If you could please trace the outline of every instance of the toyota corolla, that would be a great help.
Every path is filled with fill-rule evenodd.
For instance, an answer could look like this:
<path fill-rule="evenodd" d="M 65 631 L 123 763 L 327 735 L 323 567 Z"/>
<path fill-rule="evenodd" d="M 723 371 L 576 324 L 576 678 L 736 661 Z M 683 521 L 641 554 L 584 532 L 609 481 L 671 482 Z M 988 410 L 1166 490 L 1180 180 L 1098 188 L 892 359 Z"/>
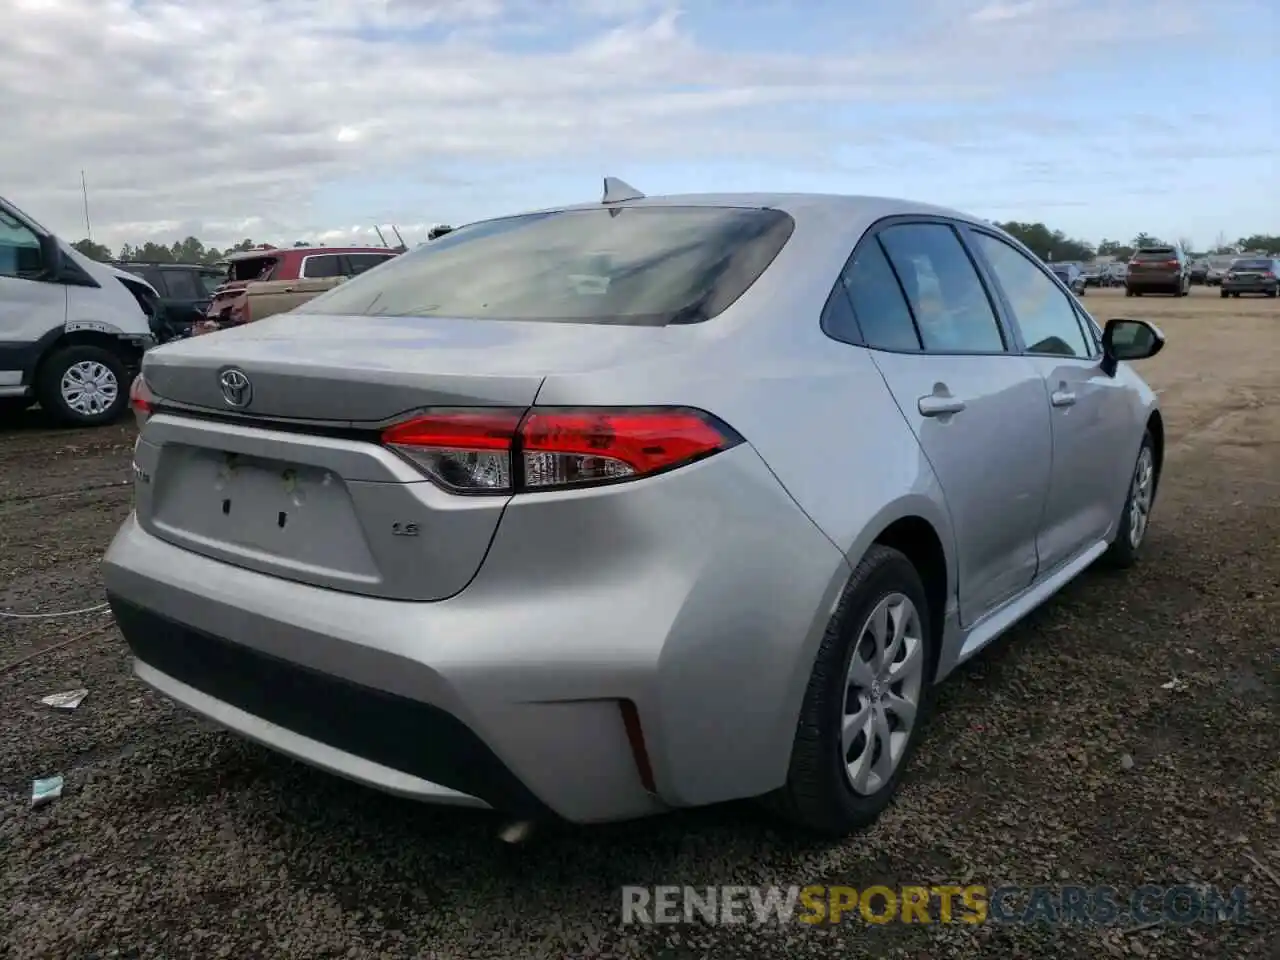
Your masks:
<path fill-rule="evenodd" d="M 337 774 L 405 796 L 588 824 L 755 796 L 802 825 L 837 836 L 870 823 L 894 795 L 921 735 L 935 685 L 1096 561 L 1132 565 L 1145 539 L 1162 466 L 1166 432 L 1156 397 L 1129 363 L 1158 353 L 1165 339 L 1145 321 L 1114 319 L 1100 327 L 1046 266 L 1000 229 L 960 212 L 889 198 L 801 195 L 647 196 L 611 179 L 602 201 L 467 225 L 329 291 L 292 313 L 150 351 L 132 395 L 141 430 L 134 457 L 136 504 L 105 557 L 107 595 L 143 682 L 233 731 Z"/>

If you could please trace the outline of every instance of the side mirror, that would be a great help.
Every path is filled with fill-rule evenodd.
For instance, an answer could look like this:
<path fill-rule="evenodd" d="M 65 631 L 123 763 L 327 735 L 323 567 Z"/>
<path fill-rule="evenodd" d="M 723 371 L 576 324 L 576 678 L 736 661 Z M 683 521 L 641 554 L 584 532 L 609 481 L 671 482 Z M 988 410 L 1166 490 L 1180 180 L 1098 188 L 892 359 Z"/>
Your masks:
<path fill-rule="evenodd" d="M 1132 361 L 1153 357 L 1162 350 L 1166 342 L 1164 335 L 1158 328 L 1146 321 L 1125 319 L 1111 319 L 1106 324 L 1103 334 L 1103 370 L 1109 376 L 1114 376 L 1119 361 Z"/>
<path fill-rule="evenodd" d="M 57 278 L 61 270 L 63 259 L 62 252 L 56 237 L 52 235 L 41 235 L 39 239 L 39 245 L 41 261 L 41 274 L 47 278 Z"/>

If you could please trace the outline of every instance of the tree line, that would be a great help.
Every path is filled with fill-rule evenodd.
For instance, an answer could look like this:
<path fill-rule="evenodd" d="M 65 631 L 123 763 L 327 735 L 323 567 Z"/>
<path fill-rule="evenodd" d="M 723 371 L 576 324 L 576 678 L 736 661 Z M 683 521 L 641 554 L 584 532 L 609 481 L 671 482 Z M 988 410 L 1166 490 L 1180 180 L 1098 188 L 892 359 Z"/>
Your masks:
<path fill-rule="evenodd" d="M 123 244 L 118 253 L 105 246 L 86 238 L 75 242 L 72 246 L 87 257 L 101 262 L 112 261 L 127 261 L 151 263 L 214 264 L 232 254 L 251 250 L 263 246 L 270 247 L 274 246 L 258 244 L 248 238 L 226 248 L 207 247 L 197 237 L 189 237 L 168 245 L 148 241 L 142 244 Z M 296 241 L 293 247 L 308 247 L 317 245 L 306 241 Z"/>
<path fill-rule="evenodd" d="M 996 225 L 1020 241 L 1042 259 L 1049 261 L 1075 261 L 1088 262 L 1100 256 L 1127 259 L 1139 248 L 1177 243 L 1190 255 L 1232 255 L 1245 252 L 1259 252 L 1280 256 L 1280 235 L 1256 234 L 1239 238 L 1231 244 L 1223 235 L 1219 235 L 1208 250 L 1198 252 L 1189 238 L 1160 238 L 1145 232 L 1140 233 L 1127 242 L 1104 238 L 1095 245 L 1080 239 L 1069 237 L 1061 230 L 1053 230 L 1043 223 L 1031 223 L 1012 221 Z"/>
<path fill-rule="evenodd" d="M 1105 238 L 1095 245 L 1050 228 L 1045 223 L 1009 221 L 995 224 L 1020 241 L 1044 261 L 1092 261 L 1097 255 L 1126 259 L 1138 248 L 1177 241 L 1189 254 L 1193 249 L 1191 242 L 1184 237 L 1170 242 L 1143 232 L 1126 243 Z M 72 245 L 86 256 L 99 261 L 111 260 L 168 263 L 213 264 L 233 253 L 251 250 L 260 245 L 247 238 L 225 249 L 207 247 L 195 236 L 167 245 L 149 241 L 139 245 L 125 243 L 116 254 L 105 246 L 87 239 L 78 241 Z M 1244 252 L 1258 252 L 1280 256 L 1280 235 L 1257 234 L 1240 238 L 1232 245 L 1221 234 L 1205 255 L 1228 255 Z M 296 241 L 294 247 L 315 246 L 307 241 Z M 443 226 L 436 231 L 448 232 L 449 228 Z"/>

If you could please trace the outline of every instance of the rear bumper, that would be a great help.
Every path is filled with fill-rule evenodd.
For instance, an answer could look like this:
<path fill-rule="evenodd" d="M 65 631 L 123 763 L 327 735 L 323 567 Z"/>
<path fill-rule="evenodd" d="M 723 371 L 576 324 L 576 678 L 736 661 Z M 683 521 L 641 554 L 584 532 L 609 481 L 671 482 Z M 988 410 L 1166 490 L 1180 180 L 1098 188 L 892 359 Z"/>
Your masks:
<path fill-rule="evenodd" d="M 841 554 L 787 496 L 755 452 L 745 445 L 691 467 L 630 485 L 513 499 L 476 580 L 449 600 L 426 603 L 385 600 L 288 581 L 195 554 L 154 537 L 129 517 L 104 558 L 105 585 L 142 679 L 212 720 L 303 761 L 387 791 L 436 802 L 486 806 L 523 815 L 550 813 L 574 822 L 600 822 L 765 793 L 784 782 L 800 703 L 823 627 L 849 571 Z M 654 788 L 647 789 L 622 704 L 635 705 Z"/>
<path fill-rule="evenodd" d="M 1223 281 L 1222 288 L 1226 293 L 1239 293 L 1272 294 L 1280 287 L 1280 281 L 1272 280 L 1270 281 Z"/>
<path fill-rule="evenodd" d="M 1173 278 L 1127 278 L 1124 282 L 1126 288 L 1135 292 L 1159 292 L 1170 293 L 1182 291 L 1183 283 L 1181 277 Z"/>

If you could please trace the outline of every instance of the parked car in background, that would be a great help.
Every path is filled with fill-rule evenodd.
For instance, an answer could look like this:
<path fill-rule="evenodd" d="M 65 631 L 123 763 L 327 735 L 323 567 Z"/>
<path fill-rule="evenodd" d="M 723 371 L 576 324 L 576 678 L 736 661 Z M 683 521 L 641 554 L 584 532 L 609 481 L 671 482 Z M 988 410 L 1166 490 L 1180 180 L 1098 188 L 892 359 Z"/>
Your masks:
<path fill-rule="evenodd" d="M 198 334 L 250 322 L 294 309 L 352 276 L 356 276 L 399 255 L 398 251 L 388 248 L 363 247 L 337 248 L 326 247 L 308 248 L 303 247 L 245 251 L 229 258 L 226 280 L 215 293 L 203 319 L 191 332 Z"/>
<path fill-rule="evenodd" d="M 1128 260 L 1125 284 L 1126 296 L 1141 296 L 1148 293 L 1163 293 L 1178 297 L 1186 296 L 1190 290 L 1189 264 L 1184 252 L 1177 246 L 1162 245 L 1141 248 Z"/>
<path fill-rule="evenodd" d="M 610 179 L 603 201 L 466 225 L 323 294 L 293 312 L 150 352 L 136 387 L 135 507 L 102 562 L 106 594 L 143 682 L 238 733 L 353 780 L 423 800 L 590 824 L 758 795 L 786 818 L 837 836 L 874 821 L 898 789 L 938 682 L 1100 559 L 1128 567 L 1143 545 L 1166 446 L 1158 398 L 1129 364 L 1163 348 L 1160 331 L 1139 319 L 1097 323 L 1024 245 L 982 220 L 942 208 L 886 198 L 750 194 L 651 198 Z M 832 427 L 832 410 L 856 419 L 856 430 Z"/>
<path fill-rule="evenodd" d="M 1098 287 L 1102 285 L 1103 268 L 1096 264 L 1092 264 L 1084 267 L 1082 271 L 1082 277 L 1085 288 L 1092 287 Z"/>
<path fill-rule="evenodd" d="M 1239 258 L 1233 262 L 1225 275 L 1221 284 L 1221 297 L 1238 297 L 1242 294 L 1257 294 L 1272 297 L 1280 297 L 1280 258 L 1268 257 Z"/>
<path fill-rule="evenodd" d="M 15 206 L 0 198 L 0 413 L 20 411 L 38 403 L 52 419 L 71 425 L 90 426 L 111 422 L 127 409 L 128 386 L 140 365 L 143 352 L 156 342 L 151 326 L 158 295 L 145 281 L 84 256 Z"/>
<path fill-rule="evenodd" d="M 1123 261 L 1118 261 L 1103 265 L 1100 269 L 1100 275 L 1099 286 L 1111 288 L 1124 285 L 1127 272 L 1127 263 Z"/>
<path fill-rule="evenodd" d="M 1225 275 L 1236 257 L 1216 255 L 1209 258 L 1209 269 L 1206 276 L 1206 284 L 1212 286 L 1220 286 Z"/>
<path fill-rule="evenodd" d="M 1075 264 L 1066 263 L 1062 264 L 1050 264 L 1052 272 L 1077 296 L 1084 296 L 1086 287 L 1083 271 Z"/>
<path fill-rule="evenodd" d="M 160 308 L 153 330 L 160 343 L 191 334 L 192 325 L 203 320 L 214 293 L 226 278 L 226 270 L 210 265 L 164 263 L 143 263 L 135 261 L 112 261 L 115 267 L 145 279 L 158 292 Z"/>
<path fill-rule="evenodd" d="M 1198 259 L 1191 264 L 1189 272 L 1189 280 L 1192 285 L 1205 285 L 1210 267 L 1209 263 L 1207 259 Z"/>

